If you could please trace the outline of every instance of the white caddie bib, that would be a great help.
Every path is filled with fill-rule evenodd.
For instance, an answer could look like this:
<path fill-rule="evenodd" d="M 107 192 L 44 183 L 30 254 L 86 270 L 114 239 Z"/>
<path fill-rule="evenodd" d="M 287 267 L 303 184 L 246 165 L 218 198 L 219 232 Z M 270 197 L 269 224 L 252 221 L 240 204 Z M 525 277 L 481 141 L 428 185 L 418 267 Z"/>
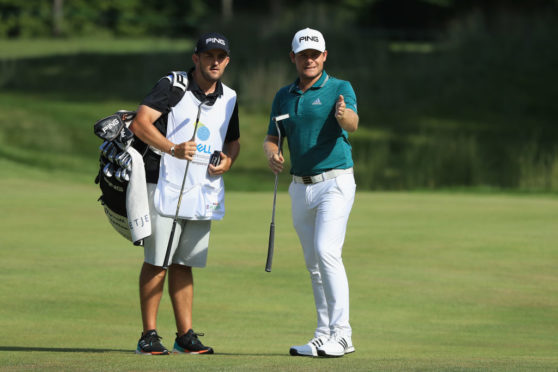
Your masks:
<path fill-rule="evenodd" d="M 201 105 L 200 119 L 197 128 L 195 140 L 197 149 L 194 159 L 190 162 L 182 196 L 181 204 L 178 216 L 185 219 L 198 220 L 219 220 L 223 218 L 225 210 L 224 201 L 224 184 L 222 176 L 210 176 L 207 169 L 212 152 L 222 150 L 228 127 L 236 102 L 236 92 L 223 84 L 223 93 L 212 106 Z M 174 217 L 175 215 L 187 161 L 175 158 L 165 152 L 161 157 L 160 169 L 158 182 L 154 197 L 154 202 L 157 212 L 165 216 Z M 195 98 L 191 91 L 186 91 L 185 97 L 168 113 L 166 137 L 172 142 L 177 144 L 191 140 L 193 134 L 200 101 Z"/>

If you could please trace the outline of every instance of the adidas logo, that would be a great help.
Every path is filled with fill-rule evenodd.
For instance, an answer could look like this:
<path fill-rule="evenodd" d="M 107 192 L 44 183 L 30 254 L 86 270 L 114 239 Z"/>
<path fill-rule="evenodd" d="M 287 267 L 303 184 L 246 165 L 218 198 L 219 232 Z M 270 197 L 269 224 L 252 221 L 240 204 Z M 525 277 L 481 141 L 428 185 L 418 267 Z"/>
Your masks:
<path fill-rule="evenodd" d="M 316 99 L 316 100 L 312 102 L 312 105 L 322 105 L 322 104 L 319 98 Z"/>

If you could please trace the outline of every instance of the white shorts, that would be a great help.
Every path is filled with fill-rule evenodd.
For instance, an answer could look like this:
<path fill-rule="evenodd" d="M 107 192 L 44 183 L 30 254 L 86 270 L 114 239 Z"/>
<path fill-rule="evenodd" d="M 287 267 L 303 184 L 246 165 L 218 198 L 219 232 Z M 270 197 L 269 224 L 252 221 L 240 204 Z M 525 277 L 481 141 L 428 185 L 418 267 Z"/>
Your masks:
<path fill-rule="evenodd" d="M 211 220 L 189 220 L 179 219 L 177 223 L 169 260 L 169 264 L 176 264 L 193 267 L 205 267 L 206 265 L 211 224 Z M 157 266 L 163 266 L 164 260 L 173 223 L 173 218 L 161 216 L 156 210 L 153 203 L 153 197 L 157 185 L 152 183 L 147 183 L 147 188 L 152 231 L 152 235 L 144 239 L 144 252 L 145 262 Z"/>

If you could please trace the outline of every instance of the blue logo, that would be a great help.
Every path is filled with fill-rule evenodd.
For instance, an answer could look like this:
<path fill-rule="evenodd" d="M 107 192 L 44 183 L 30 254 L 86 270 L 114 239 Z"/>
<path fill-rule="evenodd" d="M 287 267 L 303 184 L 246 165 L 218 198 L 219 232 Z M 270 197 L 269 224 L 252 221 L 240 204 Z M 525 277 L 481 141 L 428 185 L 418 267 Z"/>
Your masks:
<path fill-rule="evenodd" d="M 197 147 L 197 151 L 203 153 L 210 154 L 212 153 L 210 145 L 206 145 L 198 144 Z"/>
<path fill-rule="evenodd" d="M 210 131 L 207 127 L 202 125 L 202 126 L 198 128 L 197 132 L 197 136 L 200 140 L 205 141 L 209 139 L 210 135 Z"/>

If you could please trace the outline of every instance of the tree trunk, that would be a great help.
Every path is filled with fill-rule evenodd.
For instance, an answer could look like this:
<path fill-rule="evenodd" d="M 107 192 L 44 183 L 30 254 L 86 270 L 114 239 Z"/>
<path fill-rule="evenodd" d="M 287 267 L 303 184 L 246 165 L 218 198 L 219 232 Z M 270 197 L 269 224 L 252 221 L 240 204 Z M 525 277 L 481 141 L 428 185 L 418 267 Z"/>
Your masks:
<path fill-rule="evenodd" d="M 57 37 L 62 35 L 63 23 L 63 0 L 53 0 L 52 10 L 53 20 L 53 35 Z"/>
<path fill-rule="evenodd" d="M 223 0 L 221 1 L 222 5 L 222 18 L 224 22 L 227 22 L 231 20 L 233 16 L 233 0 Z"/>

